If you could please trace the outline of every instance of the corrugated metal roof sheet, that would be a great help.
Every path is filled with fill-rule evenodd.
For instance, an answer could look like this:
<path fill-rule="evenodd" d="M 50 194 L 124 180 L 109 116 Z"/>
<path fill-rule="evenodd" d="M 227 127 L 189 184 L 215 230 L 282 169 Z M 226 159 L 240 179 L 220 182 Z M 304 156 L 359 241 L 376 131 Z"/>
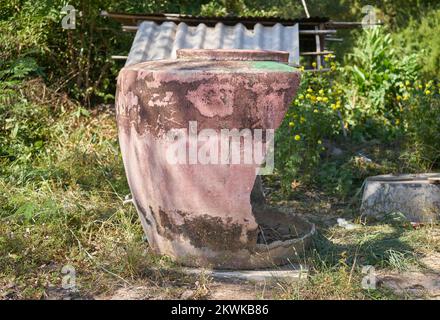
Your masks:
<path fill-rule="evenodd" d="M 286 51 L 290 53 L 289 64 L 295 65 L 299 65 L 299 44 L 298 25 L 288 26 L 284 26 L 279 23 L 272 26 L 266 27 L 258 23 L 251 29 L 247 29 L 243 24 L 239 23 L 233 26 L 229 26 L 222 23 L 218 23 L 213 27 L 209 27 L 202 23 L 196 26 L 190 26 L 182 22 L 177 24 L 173 22 L 165 22 L 160 24 L 150 21 L 144 21 L 140 25 L 132 45 L 126 64 L 126 66 L 146 61 L 175 58 L 177 49 L 185 48 L 208 49 L 257 49 Z"/>
<path fill-rule="evenodd" d="M 101 11 L 101 16 L 109 17 L 118 21 L 126 25 L 135 26 L 144 21 L 153 21 L 157 23 L 161 23 L 167 21 L 171 21 L 177 23 L 183 22 L 189 25 L 196 25 L 203 23 L 209 26 L 213 26 L 219 22 L 223 23 L 226 25 L 234 25 L 240 22 L 248 28 L 250 28 L 259 23 L 265 26 L 271 26 L 277 23 L 280 23 L 285 26 L 299 23 L 302 25 L 317 25 L 323 23 L 327 23 L 331 20 L 327 17 L 319 17 L 301 18 L 287 19 L 275 16 L 269 17 L 236 16 L 200 16 L 181 14 L 166 13 L 158 14 L 133 14 L 113 12 Z"/>

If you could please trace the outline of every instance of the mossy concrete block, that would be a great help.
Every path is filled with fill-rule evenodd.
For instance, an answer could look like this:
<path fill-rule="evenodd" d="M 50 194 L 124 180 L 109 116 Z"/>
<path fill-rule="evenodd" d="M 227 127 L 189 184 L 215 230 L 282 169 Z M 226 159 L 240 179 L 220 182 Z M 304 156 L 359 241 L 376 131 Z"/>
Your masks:
<path fill-rule="evenodd" d="M 423 223 L 438 222 L 440 217 L 440 186 L 439 182 L 440 174 L 430 173 L 429 174 L 405 175 L 385 175 L 370 177 L 366 181 L 362 202 L 361 211 L 362 215 L 367 217 L 384 218 L 388 214 L 399 212 L 403 214 L 409 221 Z"/>

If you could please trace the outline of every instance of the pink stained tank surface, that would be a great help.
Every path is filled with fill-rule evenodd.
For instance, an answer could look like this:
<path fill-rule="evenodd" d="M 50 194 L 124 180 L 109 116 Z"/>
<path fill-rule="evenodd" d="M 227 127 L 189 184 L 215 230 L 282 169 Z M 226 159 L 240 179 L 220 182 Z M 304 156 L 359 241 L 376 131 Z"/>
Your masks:
<path fill-rule="evenodd" d="M 184 265 L 234 269 L 267 267 L 295 260 L 309 244 L 315 227 L 294 214 L 266 204 L 261 187 L 261 181 L 257 174 L 259 163 L 225 163 L 220 161 L 221 157 L 208 148 L 210 163 L 197 158 L 200 154 L 205 155 L 201 135 L 206 132 L 210 133 L 210 146 L 218 146 L 221 154 L 221 132 L 226 129 L 249 130 L 254 133 L 256 129 L 266 130 L 278 128 L 299 86 L 300 74 L 296 69 L 286 65 L 289 53 L 277 51 L 251 50 L 224 50 L 182 49 L 177 51 L 177 59 L 153 61 L 129 66 L 121 70 L 118 79 L 116 106 L 120 145 L 127 177 L 134 201 L 149 243 L 156 252 L 168 255 Z M 186 132 L 187 138 L 183 144 L 175 144 L 179 133 Z M 244 143 L 239 145 L 240 153 L 244 158 Z M 198 140 L 191 140 L 190 133 L 196 134 Z"/>

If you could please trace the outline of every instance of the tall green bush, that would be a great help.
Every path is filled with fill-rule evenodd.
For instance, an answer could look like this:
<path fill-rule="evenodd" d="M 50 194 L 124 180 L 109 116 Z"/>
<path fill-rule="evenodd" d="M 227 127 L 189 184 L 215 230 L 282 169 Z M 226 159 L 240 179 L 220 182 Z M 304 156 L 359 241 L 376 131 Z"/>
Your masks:
<path fill-rule="evenodd" d="M 297 96 L 290 107 L 282 124 L 278 130 L 275 141 L 275 158 L 277 170 L 280 174 L 284 191 L 290 190 L 290 183 L 294 180 L 300 180 L 304 182 L 311 182 L 316 175 L 315 170 L 321 159 L 321 154 L 325 149 L 323 145 L 324 140 L 336 136 L 342 129 L 342 120 L 340 110 L 342 103 L 342 92 L 334 81 L 336 70 L 336 64 L 331 61 L 332 71 L 323 73 L 303 73 L 302 82 Z M 325 60 L 331 60 L 332 56 L 327 56 Z"/>
<path fill-rule="evenodd" d="M 347 57 L 345 66 L 342 70 L 341 87 L 344 87 L 346 103 L 343 109 L 343 115 L 345 120 L 354 134 L 363 139 L 379 137 L 384 138 L 395 133 L 401 110 L 396 102 L 400 99 L 407 98 L 406 84 L 415 82 L 419 77 L 420 67 L 417 54 L 408 54 L 396 48 L 390 34 L 380 27 L 362 31 L 351 54 Z"/>
<path fill-rule="evenodd" d="M 300 92 L 289 110 L 276 138 L 276 167 L 281 179 L 282 189 L 286 192 L 291 192 L 291 182 L 314 183 L 319 182 L 323 188 L 331 187 L 338 193 L 345 194 L 351 191 L 353 185 L 368 176 L 370 166 L 375 175 L 382 171 L 372 163 L 368 166 L 364 160 L 358 160 L 359 154 L 346 154 L 342 157 L 332 157 L 332 149 L 335 143 L 356 149 L 374 139 L 383 145 L 398 141 L 402 147 L 398 152 L 406 157 L 401 157 L 402 163 L 398 167 L 411 166 L 410 171 L 431 170 L 440 165 L 440 126 L 439 90 L 433 80 L 424 84 L 420 77 L 420 67 L 418 54 L 408 54 L 396 47 L 390 35 L 381 27 L 361 32 L 355 47 L 342 66 L 335 61 L 327 61 L 330 72 L 318 73 L 304 73 Z M 352 171 L 361 167 L 366 167 L 358 173 Z"/>
<path fill-rule="evenodd" d="M 410 89 L 410 98 L 400 104 L 404 109 L 402 116 L 404 123 L 406 134 L 406 148 L 404 155 L 409 165 L 420 170 L 430 171 L 440 167 L 440 82 L 429 81 L 425 84 L 417 83 Z"/>
<path fill-rule="evenodd" d="M 8 74 L 13 73 L 12 69 L 24 59 L 33 59 L 37 64 L 47 83 L 51 85 L 56 91 L 68 92 L 70 96 L 90 106 L 98 101 L 107 101 L 113 99 L 116 83 L 115 78 L 122 65 L 110 59 L 112 54 L 127 54 L 134 36 L 122 32 L 119 24 L 111 20 L 100 17 L 101 10 L 111 11 L 156 13 L 165 12 L 197 13 L 204 1 L 192 1 L 186 0 L 174 1 L 168 0 L 164 1 L 102 0 L 93 1 L 79 0 L 67 1 L 77 10 L 76 23 L 76 29 L 64 30 L 61 26 L 62 15 L 61 10 L 66 4 L 64 0 L 7 0 L 0 3 L 0 80 L 5 81 Z"/>
<path fill-rule="evenodd" d="M 417 52 L 421 55 L 424 76 L 427 78 L 440 78 L 440 41 L 438 40 L 440 32 L 440 9 L 434 10 L 423 16 L 417 18 L 413 17 L 409 20 L 409 25 L 405 28 L 394 35 L 397 46 L 402 47 L 407 52 Z"/>

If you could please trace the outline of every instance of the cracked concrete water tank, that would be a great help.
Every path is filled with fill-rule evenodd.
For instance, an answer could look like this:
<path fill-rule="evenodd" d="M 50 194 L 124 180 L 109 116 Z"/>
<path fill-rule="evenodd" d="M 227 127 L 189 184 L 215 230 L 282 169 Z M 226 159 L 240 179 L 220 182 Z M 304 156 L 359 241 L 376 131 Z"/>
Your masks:
<path fill-rule="evenodd" d="M 430 173 L 426 173 L 428 174 L 384 175 L 367 178 L 363 195 L 361 211 L 363 215 L 367 217 L 384 218 L 387 214 L 394 213 L 402 213 L 409 221 L 414 222 L 428 223 L 439 221 L 440 215 L 440 174 Z"/>
<path fill-rule="evenodd" d="M 293 261 L 308 247 L 315 227 L 297 216 L 266 204 L 257 174 L 259 165 L 255 163 L 234 163 L 227 157 L 228 162 L 214 162 L 202 163 L 187 156 L 194 148 L 200 152 L 199 140 L 191 146 L 191 140 L 185 140 L 178 151 L 173 149 L 179 139 L 179 131 L 186 137 L 192 132 L 198 137 L 207 130 L 212 134 L 214 148 L 222 145 L 221 134 L 224 129 L 250 130 L 252 139 L 256 129 L 271 130 L 278 128 L 299 86 L 300 74 L 297 69 L 287 65 L 288 52 L 256 50 L 200 50 L 185 49 L 177 51 L 177 59 L 146 62 L 125 67 L 119 73 L 116 105 L 119 139 L 126 173 L 133 198 L 149 243 L 156 252 L 169 255 L 184 265 L 237 269 L 268 267 Z M 244 143 L 239 143 L 239 155 L 245 154 Z M 208 148 L 209 156 L 213 158 L 214 149 Z M 170 155 L 179 157 L 170 161 Z"/>

